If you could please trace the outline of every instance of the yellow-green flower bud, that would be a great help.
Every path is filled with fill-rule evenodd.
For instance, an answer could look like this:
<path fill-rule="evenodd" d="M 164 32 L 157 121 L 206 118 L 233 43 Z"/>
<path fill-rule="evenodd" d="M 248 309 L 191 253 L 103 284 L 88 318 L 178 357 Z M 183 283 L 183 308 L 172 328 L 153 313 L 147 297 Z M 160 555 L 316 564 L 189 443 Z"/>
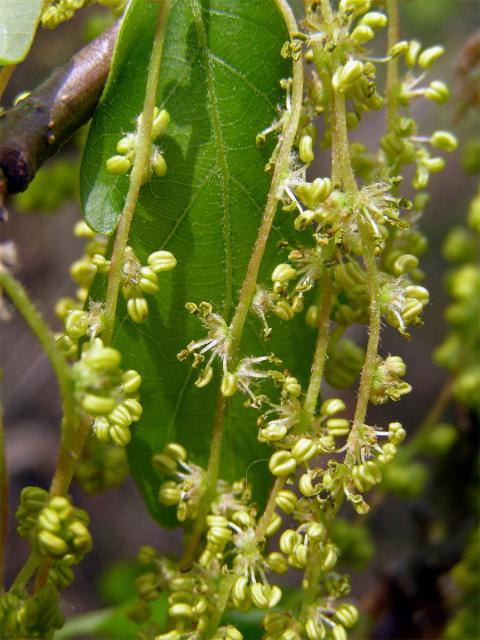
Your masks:
<path fill-rule="evenodd" d="M 241 576 L 235 581 L 233 589 L 233 594 L 234 598 L 240 602 L 247 599 L 249 595 L 248 590 L 248 580 L 245 576 Z"/>
<path fill-rule="evenodd" d="M 406 436 L 406 432 L 401 423 L 397 422 L 393 422 L 389 424 L 388 429 L 389 435 L 389 439 L 394 445 L 398 445 L 404 440 Z"/>
<path fill-rule="evenodd" d="M 111 443 L 110 430 L 111 425 L 107 418 L 96 418 L 93 423 L 93 430 L 97 439 L 103 443 Z"/>
<path fill-rule="evenodd" d="M 38 533 L 37 539 L 39 550 L 42 555 L 60 557 L 66 553 L 68 549 L 67 543 L 60 537 L 46 530 L 43 530 Z"/>
<path fill-rule="evenodd" d="M 273 552 L 268 555 L 267 560 L 268 565 L 271 570 L 280 575 L 283 575 L 288 569 L 288 564 L 287 560 L 284 555 L 278 552 Z"/>
<path fill-rule="evenodd" d="M 250 586 L 250 593 L 252 601 L 256 607 L 261 609 L 269 607 L 269 599 L 264 585 L 260 583 L 256 583 Z"/>
<path fill-rule="evenodd" d="M 324 571 L 330 571 L 335 566 L 338 559 L 338 555 L 336 547 L 332 544 L 328 544 L 325 548 L 324 553 L 322 560 L 322 567 Z"/>
<path fill-rule="evenodd" d="M 332 85 L 334 89 L 341 92 L 345 91 L 358 81 L 362 77 L 364 69 L 363 63 L 359 60 L 351 59 L 344 66 L 337 69 L 332 79 Z"/>
<path fill-rule="evenodd" d="M 237 387 L 237 380 L 236 375 L 232 373 L 227 371 L 223 376 L 221 384 L 221 392 L 223 396 L 227 397 L 231 397 L 236 393 Z"/>
<path fill-rule="evenodd" d="M 117 405 L 114 409 L 108 416 L 109 421 L 113 424 L 117 425 L 121 427 L 129 427 L 132 422 L 132 417 L 129 411 L 125 406 L 121 405 Z"/>
<path fill-rule="evenodd" d="M 361 45 L 371 40 L 375 37 L 375 33 L 371 27 L 365 24 L 360 24 L 355 27 L 350 36 L 351 38 L 356 44 Z"/>
<path fill-rule="evenodd" d="M 340 418 L 329 418 L 326 423 L 329 435 L 333 437 L 340 437 L 348 435 L 350 428 L 350 422 L 348 419 Z"/>
<path fill-rule="evenodd" d="M 310 540 L 317 543 L 321 541 L 325 537 L 326 533 L 326 529 L 322 524 L 317 522 L 314 522 L 309 525 L 307 533 Z"/>
<path fill-rule="evenodd" d="M 437 45 L 424 50 L 418 57 L 418 63 L 421 68 L 426 69 L 432 66 L 437 59 L 445 52 L 444 47 Z"/>
<path fill-rule="evenodd" d="M 141 417 L 143 412 L 143 408 L 139 401 L 132 398 L 130 398 L 123 401 L 122 406 L 127 410 L 130 415 L 133 422 L 137 422 Z"/>
<path fill-rule="evenodd" d="M 274 535 L 280 528 L 282 524 L 282 518 L 276 513 L 274 513 L 265 531 L 265 535 L 268 537 Z"/>
<path fill-rule="evenodd" d="M 350 628 L 354 626 L 358 620 L 359 614 L 358 610 L 353 604 L 347 603 L 342 603 L 336 611 L 335 616 L 344 627 Z"/>
<path fill-rule="evenodd" d="M 175 256 L 169 251 L 159 250 L 149 255 L 147 261 L 148 263 L 156 273 L 166 271 L 170 271 L 176 267 L 177 263 Z"/>
<path fill-rule="evenodd" d="M 144 322 L 148 315 L 148 304 L 145 298 L 141 297 L 137 297 L 128 299 L 127 304 L 127 310 L 130 317 L 135 323 L 140 324 Z"/>
<path fill-rule="evenodd" d="M 92 394 L 85 394 L 82 400 L 82 408 L 88 415 L 97 416 L 108 415 L 115 407 L 115 399 L 108 397 L 99 396 Z"/>
<path fill-rule="evenodd" d="M 164 453 L 179 461 L 185 461 L 187 458 L 187 453 L 185 448 L 181 445 L 177 443 L 169 443 L 165 446 Z"/>
<path fill-rule="evenodd" d="M 305 462 L 309 460 L 314 457 L 317 453 L 317 448 L 314 442 L 310 438 L 302 437 L 297 440 L 291 451 L 291 455 L 297 462 Z"/>
<path fill-rule="evenodd" d="M 310 473 L 305 473 L 300 476 L 299 483 L 299 489 L 302 494 L 307 497 L 312 497 L 317 492 L 313 484 L 312 479 Z"/>
<path fill-rule="evenodd" d="M 282 440 L 285 436 L 287 434 L 288 430 L 286 426 L 282 424 L 273 424 L 259 430 L 259 440 L 265 442 L 274 442 Z"/>
<path fill-rule="evenodd" d="M 168 474 L 174 474 L 177 469 L 177 462 L 173 458 L 168 455 L 164 453 L 156 453 L 152 458 L 152 464 L 154 468 L 163 473 Z"/>
<path fill-rule="evenodd" d="M 275 499 L 276 504 L 283 512 L 288 514 L 293 513 L 296 507 L 298 501 L 298 497 L 293 491 L 289 490 L 281 490 L 277 495 Z"/>
<path fill-rule="evenodd" d="M 431 138 L 431 144 L 435 147 L 442 150 L 447 152 L 451 152 L 456 150 L 458 146 L 458 140 L 454 135 L 447 131 L 436 131 Z"/>
<path fill-rule="evenodd" d="M 380 12 L 373 11 L 367 13 L 360 19 L 359 24 L 368 26 L 372 29 L 376 30 L 382 28 L 386 26 L 388 21 L 386 15 Z"/>
<path fill-rule="evenodd" d="M 179 487 L 175 482 L 171 481 L 167 481 L 160 486 L 158 496 L 160 503 L 169 506 L 177 505 L 181 499 L 181 491 Z"/>
<path fill-rule="evenodd" d="M 428 99 L 443 105 L 447 102 L 450 96 L 449 90 L 446 84 L 440 81 L 432 81 L 429 86 L 424 92 L 424 96 Z"/>
<path fill-rule="evenodd" d="M 408 51 L 409 45 L 410 44 L 406 41 L 401 41 L 390 47 L 392 48 L 388 51 L 388 55 L 392 58 L 395 58 L 400 56 L 404 54 Z"/>
<path fill-rule="evenodd" d="M 60 518 L 57 512 L 50 508 L 46 507 L 41 512 L 38 518 L 38 525 L 40 529 L 46 530 L 52 533 L 58 533 L 61 528 L 61 523 Z"/>
<path fill-rule="evenodd" d="M 272 273 L 271 278 L 273 282 L 278 282 L 283 283 L 293 278 L 297 275 L 297 271 L 287 263 L 281 263 L 275 267 Z"/>
<path fill-rule="evenodd" d="M 332 640 L 348 640 L 347 635 L 345 628 L 342 625 L 338 624 L 331 628 L 332 638 Z"/>
<path fill-rule="evenodd" d="M 302 539 L 301 535 L 297 532 L 291 529 L 286 529 L 282 534 L 279 541 L 280 550 L 287 555 L 291 555 L 294 551 L 298 545 L 302 543 Z"/>
<path fill-rule="evenodd" d="M 307 567 L 308 563 L 308 547 L 302 543 L 296 547 L 293 553 L 289 558 L 289 561 L 292 566 L 303 569 Z"/>
<path fill-rule="evenodd" d="M 73 339 L 76 340 L 86 335 L 89 324 L 88 314 L 83 311 L 77 310 L 71 310 L 65 318 L 65 330 L 68 336 Z"/>
<path fill-rule="evenodd" d="M 170 116 L 167 110 L 163 109 L 158 112 L 158 115 L 155 115 L 153 122 L 152 131 L 152 140 L 155 140 L 162 135 L 165 131 L 168 125 L 170 120 Z"/>
<path fill-rule="evenodd" d="M 281 319 L 286 321 L 291 320 L 294 316 L 294 312 L 290 304 L 285 300 L 280 300 L 273 306 L 272 310 L 275 315 Z"/>
<path fill-rule="evenodd" d="M 140 273 L 139 288 L 145 293 L 152 295 L 158 293 L 159 289 L 158 282 L 158 278 L 154 270 L 150 267 L 142 267 Z"/>
<path fill-rule="evenodd" d="M 295 472 L 296 468 L 296 461 L 288 451 L 276 451 L 271 457 L 269 463 L 269 468 L 272 474 L 278 477 L 286 476 L 291 474 Z"/>
<path fill-rule="evenodd" d="M 330 398 L 325 401 L 321 404 L 320 411 L 321 415 L 332 416 L 340 412 L 345 411 L 346 407 L 345 402 L 339 398 Z"/>
<path fill-rule="evenodd" d="M 283 391 L 289 394 L 290 398 L 297 398 L 301 395 L 302 389 L 300 384 L 297 379 L 291 376 L 286 376 L 283 386 Z"/>
<path fill-rule="evenodd" d="M 314 159 L 313 144 L 313 140 L 312 136 L 308 135 L 304 135 L 300 138 L 299 147 L 299 155 L 302 162 L 306 164 L 310 164 Z"/>
<path fill-rule="evenodd" d="M 408 48 L 405 53 L 405 62 L 408 67 L 412 68 L 416 65 L 417 61 L 421 48 L 421 44 L 416 40 L 412 40 L 408 42 Z"/>
<path fill-rule="evenodd" d="M 92 370 L 99 373 L 112 372 L 119 368 L 121 361 L 121 355 L 119 351 L 111 347 L 102 347 L 98 348 L 92 348 L 85 354 L 85 361 Z"/>
<path fill-rule="evenodd" d="M 134 134 L 128 134 L 128 135 L 120 139 L 117 144 L 116 148 L 117 152 L 123 156 L 134 153 L 136 144 L 137 136 Z M 117 155 L 113 157 L 118 157 Z"/>
<path fill-rule="evenodd" d="M 207 538 L 208 542 L 219 546 L 223 546 L 232 539 L 232 530 L 228 528 L 224 527 L 213 527 L 208 530 L 207 534 Z"/>
<path fill-rule="evenodd" d="M 151 166 L 155 174 L 159 177 L 164 177 L 167 172 L 167 164 L 165 159 L 163 155 L 157 150 L 155 150 L 152 155 L 151 162 Z"/>
<path fill-rule="evenodd" d="M 209 384 L 213 377 L 213 369 L 211 366 L 201 370 L 194 384 L 198 388 L 203 388 Z"/>
<path fill-rule="evenodd" d="M 393 265 L 392 272 L 393 270 L 394 275 L 399 276 L 405 273 L 409 273 L 418 267 L 419 261 L 417 257 L 411 254 L 403 254 L 396 259 Z"/>
<path fill-rule="evenodd" d="M 339 5 L 339 10 L 345 13 L 349 13 L 354 15 L 359 16 L 365 13 L 370 10 L 371 4 L 371 0 L 340 0 Z"/>
<path fill-rule="evenodd" d="M 139 388 L 141 384 L 141 376 L 137 371 L 133 370 L 128 370 L 123 373 L 122 378 L 122 388 L 124 392 L 129 394 L 136 392 Z"/>
<path fill-rule="evenodd" d="M 95 275 L 96 271 L 96 267 L 91 260 L 86 258 L 81 259 L 76 261 L 71 265 L 70 270 L 70 274 L 73 280 L 80 285 L 85 287 L 89 287 Z"/>
<path fill-rule="evenodd" d="M 193 618 L 193 608 L 189 605 L 185 603 L 178 603 L 171 606 L 168 611 L 169 615 L 174 618 Z"/>
<path fill-rule="evenodd" d="M 114 175 L 119 175 L 126 174 L 130 170 L 131 166 L 131 161 L 126 156 L 122 155 L 115 155 L 107 159 L 106 164 L 106 168 L 108 172 Z"/>
<path fill-rule="evenodd" d="M 123 447 L 129 443 L 131 438 L 131 434 L 128 426 L 114 424 L 110 426 L 109 432 L 111 440 L 116 446 Z"/>
<path fill-rule="evenodd" d="M 305 630 L 308 640 L 323 640 L 326 636 L 326 632 L 325 627 L 321 620 L 317 619 L 309 618 L 305 625 Z"/>

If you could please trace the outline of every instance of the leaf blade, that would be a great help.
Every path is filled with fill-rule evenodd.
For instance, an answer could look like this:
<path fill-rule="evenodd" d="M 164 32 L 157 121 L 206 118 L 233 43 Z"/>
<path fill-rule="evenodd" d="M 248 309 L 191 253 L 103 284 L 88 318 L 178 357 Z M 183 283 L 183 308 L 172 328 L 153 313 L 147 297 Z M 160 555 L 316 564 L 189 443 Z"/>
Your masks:
<path fill-rule="evenodd" d="M 0 65 L 10 65 L 19 63 L 25 58 L 29 50 L 41 15 L 42 7 L 42 0 L 0 0 L 0 15 L 2 18 L 0 24 Z"/>
<path fill-rule="evenodd" d="M 200 390 L 195 387 L 190 365 L 178 362 L 174 356 L 192 340 L 203 337 L 200 323 L 183 309 L 186 302 L 208 300 L 229 322 L 238 296 L 258 230 L 271 179 L 263 168 L 272 151 L 272 143 L 260 150 L 255 143 L 256 134 L 269 125 L 276 116 L 276 105 L 284 99 L 278 81 L 289 74 L 289 66 L 279 55 L 287 33 L 273 0 L 177 0 L 169 16 L 157 105 L 168 109 L 172 119 L 162 145 L 169 169 L 165 178 L 157 178 L 143 187 L 131 229 L 130 242 L 143 264 L 150 253 L 161 248 L 170 250 L 177 256 L 178 268 L 161 276 L 161 295 L 149 299 L 150 317 L 144 325 L 134 327 L 126 316 L 124 301 L 120 300 L 114 338 L 127 366 L 141 365 L 144 414 L 135 431 L 128 451 L 133 474 L 153 514 L 164 521 L 173 521 L 159 506 L 156 496 L 160 480 L 149 464 L 151 455 L 173 439 L 185 445 L 196 463 L 206 466 L 218 382 Z M 122 31 L 123 37 L 122 63 L 113 60 L 113 75 L 94 120 L 84 162 L 82 193 L 87 221 L 100 231 L 112 231 L 128 181 L 111 177 L 104 170 L 104 160 L 115 153 L 115 143 L 142 108 L 143 84 L 133 71 L 139 69 L 144 50 L 128 38 L 129 20 L 154 22 L 154 15 L 138 2 L 133 2 Z M 227 414 L 220 474 L 227 479 L 256 478 L 260 503 L 268 490 L 267 450 L 256 441 L 255 413 L 247 414 L 239 397 L 235 397 Z M 267 346 L 258 341 L 258 323 L 248 321 L 241 351 L 246 355 L 287 350 L 302 329 L 297 321 L 283 329 L 276 325 L 277 338 Z M 262 268 L 262 278 L 268 278 L 277 259 L 275 243 L 284 236 L 283 222 L 273 232 Z M 305 370 L 301 350 L 297 349 L 297 362 Z M 147 23 L 144 33 L 145 40 L 150 32 Z M 128 88 L 128 102 L 121 93 Z M 97 140 L 103 145 L 100 155 Z"/>

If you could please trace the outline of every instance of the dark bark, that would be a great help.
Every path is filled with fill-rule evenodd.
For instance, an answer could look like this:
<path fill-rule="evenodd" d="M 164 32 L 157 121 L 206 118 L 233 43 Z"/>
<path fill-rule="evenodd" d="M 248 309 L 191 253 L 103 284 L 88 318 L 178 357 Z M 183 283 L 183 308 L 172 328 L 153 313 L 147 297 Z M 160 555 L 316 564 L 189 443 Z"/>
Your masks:
<path fill-rule="evenodd" d="M 93 113 L 107 78 L 119 25 L 118 22 L 81 50 L 66 64 L 55 71 L 47 80 L 16 106 L 5 113 L 0 119 L 0 208 L 3 198 L 8 194 L 14 194 L 25 190 L 44 161 L 55 153 L 72 135 L 75 131 L 89 120 Z"/>

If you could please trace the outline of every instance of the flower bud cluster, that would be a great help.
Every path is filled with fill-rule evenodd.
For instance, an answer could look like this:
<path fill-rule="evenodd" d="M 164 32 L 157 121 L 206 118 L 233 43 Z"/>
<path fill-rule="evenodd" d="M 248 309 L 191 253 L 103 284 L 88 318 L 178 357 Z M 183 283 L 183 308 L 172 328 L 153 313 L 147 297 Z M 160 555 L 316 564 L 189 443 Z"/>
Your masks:
<path fill-rule="evenodd" d="M 122 485 L 128 476 L 129 472 L 127 457 L 125 449 L 101 442 L 93 435 L 88 437 L 87 441 L 83 448 L 81 456 L 75 468 L 75 477 L 77 482 L 87 494 L 94 495 L 109 489 L 117 488 Z"/>
<path fill-rule="evenodd" d="M 42 14 L 41 21 L 43 27 L 51 29 L 55 28 L 60 24 L 70 19 L 74 16 L 75 12 L 83 7 L 87 4 L 87 0 L 52 0 Z"/>
<path fill-rule="evenodd" d="M 197 516 L 200 500 L 205 490 L 205 474 L 204 470 L 187 460 L 187 453 L 184 447 L 177 443 L 168 443 L 162 452 L 154 455 L 152 459 L 152 466 L 164 475 L 170 476 L 174 479 L 163 482 L 159 488 L 158 497 L 159 502 L 166 506 L 176 506 L 177 519 L 181 522 L 193 519 Z"/>
<path fill-rule="evenodd" d="M 142 414 L 142 407 L 138 399 L 138 392 L 141 382 L 141 375 L 135 370 L 122 371 L 121 366 L 121 355 L 115 348 L 105 347 L 99 337 L 91 342 L 83 344 L 81 358 L 73 366 L 73 371 L 76 395 L 83 412 L 93 418 L 93 430 L 98 440 L 104 443 L 112 443 L 118 446 L 125 446 L 131 440 L 130 427 L 133 422 L 137 422 Z"/>
<path fill-rule="evenodd" d="M 127 311 L 130 317 L 135 323 L 140 324 L 144 322 L 148 315 L 148 303 L 145 296 L 158 294 L 159 286 L 157 274 L 163 272 L 169 271 L 175 268 L 177 263 L 173 254 L 169 251 L 161 250 L 154 252 L 148 256 L 147 261 L 148 264 L 144 266 L 140 263 L 132 247 L 128 246 L 125 251 L 124 260 L 121 278 L 121 287 L 123 295 L 127 302 Z"/>
<path fill-rule="evenodd" d="M 30 540 L 36 552 L 41 556 L 52 560 L 48 577 L 49 583 L 61 589 L 67 587 L 73 580 L 72 566 L 79 563 L 87 552 L 91 550 L 92 542 L 88 527 L 89 519 L 88 515 L 84 510 L 73 507 L 69 497 L 51 497 L 48 492 L 37 487 L 26 487 L 21 491 L 20 502 L 16 515 L 18 534 Z"/>
<path fill-rule="evenodd" d="M 34 595 L 29 597 L 21 589 L 13 589 L 0 595 L 0 638 L 43 638 L 48 640 L 54 637 L 55 630 L 61 629 L 65 621 L 59 606 L 59 595 L 54 586 L 47 584 Z"/>
<path fill-rule="evenodd" d="M 83 221 L 78 221 L 74 227 L 74 236 L 87 240 L 82 257 L 74 262 L 69 269 L 71 277 L 78 287 L 76 291 L 76 297 L 61 297 L 55 305 L 55 315 L 64 322 L 64 333 L 57 336 L 57 342 L 66 356 L 73 359 L 77 356 L 79 340 L 85 336 L 92 338 L 99 335 L 104 330 L 103 307 L 100 303 L 89 302 L 88 310 L 84 309 L 88 296 L 89 290 L 95 276 L 99 270 L 97 264 L 98 259 L 105 261 L 104 256 L 107 250 L 106 238 L 97 234 Z"/>
<path fill-rule="evenodd" d="M 136 132 L 127 134 L 119 140 L 116 147 L 117 155 L 114 155 L 106 160 L 106 168 L 108 172 L 114 175 L 121 175 L 126 174 L 132 169 L 135 159 L 140 127 L 142 120 L 142 114 L 136 118 Z M 154 174 L 161 178 L 167 174 L 167 163 L 158 145 L 152 144 L 149 162 L 145 169 L 143 177 L 143 183 L 148 182 Z M 151 133 L 151 139 L 152 143 L 156 142 L 165 132 L 169 122 L 170 118 L 168 111 L 155 107 Z"/>

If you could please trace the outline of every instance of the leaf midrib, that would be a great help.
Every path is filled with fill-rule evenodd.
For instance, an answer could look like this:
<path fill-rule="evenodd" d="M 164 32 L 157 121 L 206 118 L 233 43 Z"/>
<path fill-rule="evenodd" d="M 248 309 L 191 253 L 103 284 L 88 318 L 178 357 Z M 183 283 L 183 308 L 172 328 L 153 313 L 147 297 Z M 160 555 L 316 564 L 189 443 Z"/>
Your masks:
<path fill-rule="evenodd" d="M 233 271 L 231 225 L 230 198 L 230 173 L 224 143 L 215 85 L 211 54 L 208 44 L 208 40 L 199 0 L 191 0 L 192 12 L 199 41 L 207 72 L 206 82 L 210 101 L 210 108 L 217 152 L 217 159 L 222 179 L 221 183 L 223 211 L 223 229 L 225 256 L 225 295 L 223 309 L 224 318 L 228 316 L 232 302 L 233 290 Z"/>

